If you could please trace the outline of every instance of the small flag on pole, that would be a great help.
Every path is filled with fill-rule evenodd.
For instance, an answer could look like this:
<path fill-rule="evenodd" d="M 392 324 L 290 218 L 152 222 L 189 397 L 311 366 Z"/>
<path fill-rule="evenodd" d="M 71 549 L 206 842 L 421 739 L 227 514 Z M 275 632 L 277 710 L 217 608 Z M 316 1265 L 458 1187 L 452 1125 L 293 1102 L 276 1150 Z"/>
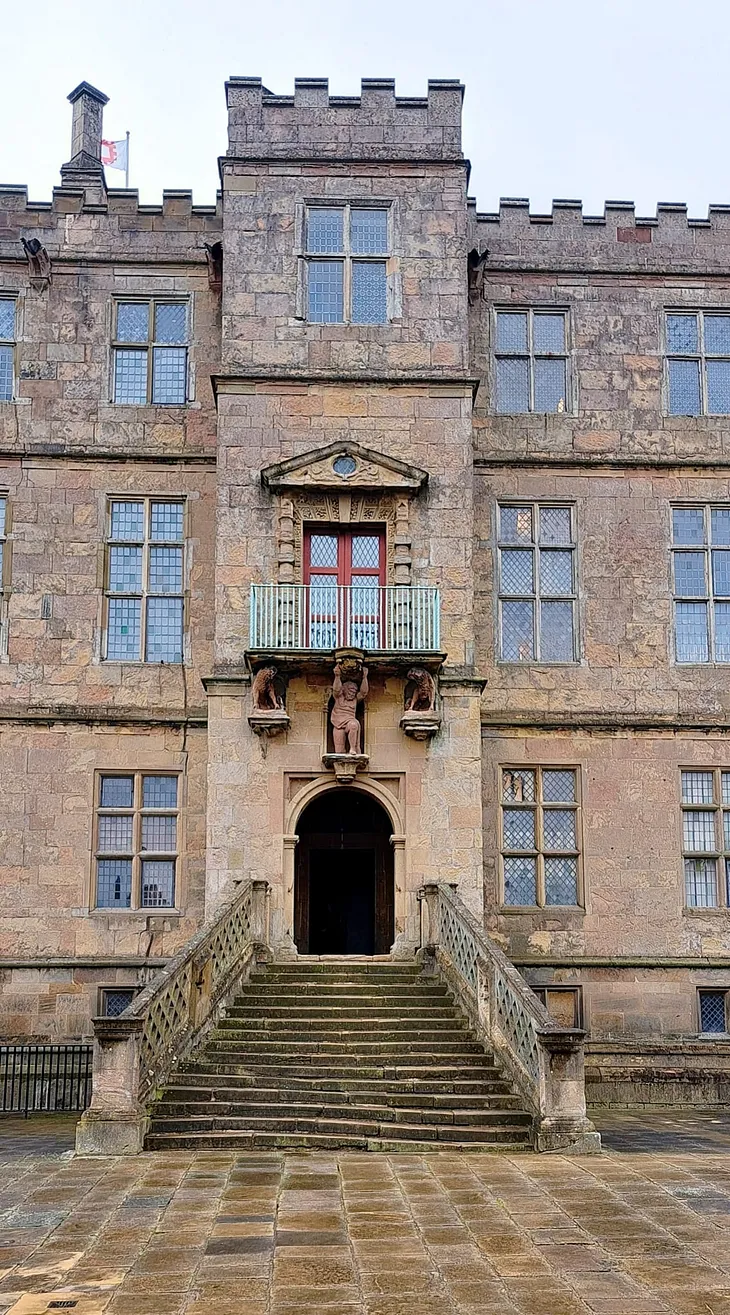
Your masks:
<path fill-rule="evenodd" d="M 129 132 L 125 139 L 120 141 L 101 140 L 101 161 L 104 166 L 125 172 L 125 186 L 129 186 Z"/>

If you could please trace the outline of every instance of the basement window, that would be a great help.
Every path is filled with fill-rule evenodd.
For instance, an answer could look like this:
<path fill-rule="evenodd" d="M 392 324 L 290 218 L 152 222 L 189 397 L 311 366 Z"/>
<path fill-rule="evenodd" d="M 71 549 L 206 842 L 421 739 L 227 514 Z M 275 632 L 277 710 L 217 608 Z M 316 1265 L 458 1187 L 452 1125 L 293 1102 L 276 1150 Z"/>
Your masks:
<path fill-rule="evenodd" d="M 728 1002 L 730 998 L 730 992 L 721 990 L 699 990 L 698 995 L 698 1005 L 700 1034 L 726 1034 L 730 1029 L 728 1025 Z"/>
<path fill-rule="evenodd" d="M 533 992 L 544 1006 L 552 1019 L 562 1027 L 577 1028 L 581 1027 L 581 993 L 579 987 L 532 987 Z"/>
<path fill-rule="evenodd" d="M 99 1014 L 104 1017 L 119 1017 L 132 1003 L 137 993 L 135 988 L 101 988 L 99 994 Z"/>

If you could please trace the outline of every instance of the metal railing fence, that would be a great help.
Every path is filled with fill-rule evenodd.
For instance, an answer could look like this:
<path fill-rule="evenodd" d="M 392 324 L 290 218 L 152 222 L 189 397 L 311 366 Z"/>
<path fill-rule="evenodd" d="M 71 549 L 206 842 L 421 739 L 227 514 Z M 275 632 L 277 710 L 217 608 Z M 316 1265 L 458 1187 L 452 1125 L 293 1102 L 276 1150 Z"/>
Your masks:
<path fill-rule="evenodd" d="M 0 1045 L 0 1112 L 28 1115 L 38 1112 L 67 1111 L 85 1111 L 91 1099 L 93 1046 L 88 1043 L 65 1044 L 13 1045 Z"/>

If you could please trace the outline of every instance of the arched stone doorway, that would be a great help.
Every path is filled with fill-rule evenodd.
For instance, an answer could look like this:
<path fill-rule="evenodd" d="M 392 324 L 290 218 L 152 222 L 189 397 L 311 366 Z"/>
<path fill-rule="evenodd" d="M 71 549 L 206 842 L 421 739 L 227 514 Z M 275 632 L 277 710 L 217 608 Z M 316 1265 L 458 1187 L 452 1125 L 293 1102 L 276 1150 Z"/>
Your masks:
<path fill-rule="evenodd" d="M 300 954 L 388 954 L 394 939 L 394 889 L 393 850 L 390 842 L 392 823 L 384 808 L 369 794 L 359 790 L 335 788 L 317 797 L 304 809 L 298 820 L 294 891 L 294 938 Z"/>

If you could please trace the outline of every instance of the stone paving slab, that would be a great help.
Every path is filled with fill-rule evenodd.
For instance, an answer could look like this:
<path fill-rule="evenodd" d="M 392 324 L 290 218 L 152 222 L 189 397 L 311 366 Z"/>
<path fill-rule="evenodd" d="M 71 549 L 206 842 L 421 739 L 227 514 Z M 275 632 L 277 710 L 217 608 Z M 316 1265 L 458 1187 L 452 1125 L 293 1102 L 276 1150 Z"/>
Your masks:
<path fill-rule="evenodd" d="M 607 1150 L 599 1157 L 475 1154 L 421 1154 L 170 1152 L 107 1160 L 74 1157 L 72 1119 L 0 1120 L 0 1315 L 39 1315 L 67 1309 L 81 1315 L 408 1315 L 642 1315 L 730 1315 L 730 1116 L 710 1113 L 688 1117 L 668 1112 L 600 1115 Z"/>

